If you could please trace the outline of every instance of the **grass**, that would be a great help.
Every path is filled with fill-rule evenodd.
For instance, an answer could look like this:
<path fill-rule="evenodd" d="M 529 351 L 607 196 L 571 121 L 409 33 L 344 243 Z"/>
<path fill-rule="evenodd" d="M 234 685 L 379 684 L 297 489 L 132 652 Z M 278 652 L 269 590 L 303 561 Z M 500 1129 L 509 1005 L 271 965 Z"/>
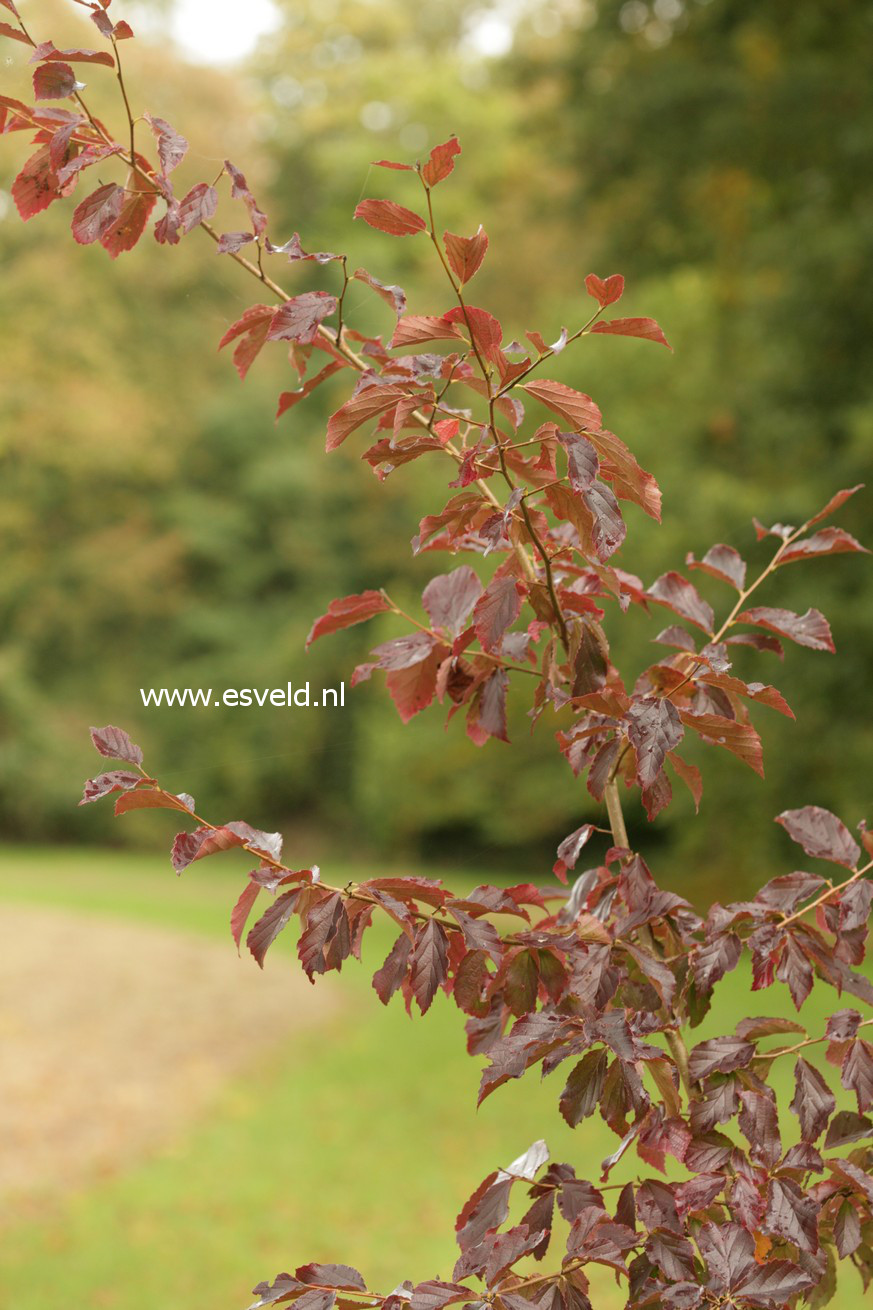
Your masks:
<path fill-rule="evenodd" d="M 187 1137 L 125 1172 L 51 1204 L 41 1217 L 6 1226 L 0 1251 L 0 1301 L 22 1310 L 46 1310 L 57 1305 L 108 1310 L 203 1310 L 245 1306 L 253 1282 L 310 1259 L 351 1262 L 380 1290 L 388 1291 L 403 1278 L 449 1277 L 454 1259 L 453 1221 L 459 1205 L 492 1167 L 505 1164 L 540 1136 L 547 1136 L 553 1158 L 571 1160 L 579 1173 L 594 1178 L 614 1139 L 597 1118 L 570 1132 L 555 1111 L 561 1074 L 541 1084 L 533 1077 L 507 1085 L 475 1111 L 478 1065 L 465 1055 L 460 1014 L 440 995 L 425 1020 L 410 1021 L 397 1001 L 385 1010 L 374 998 L 368 978 L 392 941 L 390 930 L 374 930 L 369 970 L 352 963 L 334 983 L 348 1005 L 319 1030 L 306 1032 L 292 1048 L 278 1051 L 223 1090 L 214 1113 Z M 227 913 L 242 880 L 231 856 L 194 867 L 177 881 L 157 857 L 108 852 L 0 851 L 0 900 L 65 908 L 90 915 L 125 917 L 227 938 Z M 743 979 L 737 975 L 723 991 L 720 1017 L 706 1026 L 726 1032 L 742 1014 L 792 1012 L 781 987 L 750 1004 Z M 623 1302 L 608 1273 L 594 1272 L 596 1310 L 612 1310 Z M 818 988 L 805 1012 L 813 1031 L 823 1023 L 829 997 Z M 861 1289 L 850 1271 L 833 1306 L 847 1310 Z M 270 957 L 268 969 L 294 969 L 289 943 Z M 331 871 L 331 880 L 345 880 L 352 870 Z M 790 1085 L 791 1066 L 780 1071 L 785 1089 Z"/>

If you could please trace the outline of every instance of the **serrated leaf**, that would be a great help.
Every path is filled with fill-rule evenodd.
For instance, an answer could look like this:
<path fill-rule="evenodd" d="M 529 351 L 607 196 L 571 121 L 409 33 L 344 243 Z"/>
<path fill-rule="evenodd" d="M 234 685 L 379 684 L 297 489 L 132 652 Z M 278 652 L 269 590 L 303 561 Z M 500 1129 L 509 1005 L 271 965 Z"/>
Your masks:
<path fill-rule="evenodd" d="M 810 609 L 803 615 L 784 609 L 768 607 L 755 607 L 738 614 L 734 622 L 751 624 L 788 638 L 798 644 L 811 649 L 834 653 L 835 649 L 829 625 L 824 617 L 818 610 Z"/>
<path fill-rule="evenodd" d="M 435 918 L 430 917 L 417 934 L 411 957 L 411 982 L 413 993 L 423 1015 L 429 1009 L 437 990 L 446 979 L 448 942 L 445 930 Z"/>
<path fill-rule="evenodd" d="M 76 206 L 73 215 L 71 229 L 75 240 L 80 244 L 87 245 L 100 240 L 104 234 L 118 220 L 124 201 L 124 189 L 116 184 L 110 183 L 100 187 Z"/>
<path fill-rule="evenodd" d="M 828 1121 L 836 1106 L 835 1098 L 820 1072 L 802 1058 L 798 1058 L 795 1067 L 795 1095 L 789 1107 L 799 1120 L 801 1135 L 804 1141 L 815 1142 L 827 1126 Z"/>
<path fill-rule="evenodd" d="M 357 594 L 334 600 L 330 604 L 326 613 L 315 621 L 306 640 L 307 648 L 316 640 L 325 635 L 356 625 L 390 609 L 389 604 L 382 592 L 372 590 Z"/>
<path fill-rule="evenodd" d="M 712 608 L 699 594 L 693 585 L 674 570 L 661 575 L 651 586 L 646 594 L 649 598 L 662 605 L 710 635 L 714 627 L 714 614 Z"/>
<path fill-rule="evenodd" d="M 44 63 L 34 71 L 33 78 L 34 97 L 38 101 L 64 99 L 74 94 L 81 87 L 71 66 L 65 63 Z"/>
<path fill-rule="evenodd" d="M 336 312 L 338 302 L 334 296 L 324 291 L 314 291 L 303 293 L 288 300 L 275 312 L 267 332 L 267 340 L 274 341 L 293 340 L 305 345 L 314 341 L 322 322 Z"/>
<path fill-rule="evenodd" d="M 90 728 L 91 740 L 98 753 L 105 757 L 125 760 L 138 765 L 142 765 L 143 755 L 141 748 L 132 742 L 128 734 L 123 730 L 108 724 L 105 728 Z"/>
<path fill-rule="evenodd" d="M 491 652 L 499 647 L 506 632 L 519 616 L 522 600 L 522 588 L 515 577 L 494 577 L 476 603 L 473 610 L 473 622 L 477 638 L 485 651 Z"/>
<path fill-rule="evenodd" d="M 738 592 L 742 592 L 745 585 L 746 563 L 733 547 L 721 543 L 710 548 L 701 560 L 697 560 L 691 552 L 686 556 L 686 564 L 689 568 L 701 570 L 735 588 Z"/>
<path fill-rule="evenodd" d="M 263 969 L 265 955 L 270 946 L 292 917 L 300 894 L 300 888 L 295 888 L 280 895 L 249 931 L 246 941 L 249 950 L 259 966 Z"/>

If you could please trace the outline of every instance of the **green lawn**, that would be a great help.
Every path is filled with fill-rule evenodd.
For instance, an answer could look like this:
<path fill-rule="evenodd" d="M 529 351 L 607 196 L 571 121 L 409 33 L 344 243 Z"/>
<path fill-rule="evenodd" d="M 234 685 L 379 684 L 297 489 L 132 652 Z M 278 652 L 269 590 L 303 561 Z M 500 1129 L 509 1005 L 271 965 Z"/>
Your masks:
<path fill-rule="evenodd" d="M 381 929 L 372 932 L 370 970 L 351 963 L 333 986 L 343 989 L 349 1008 L 320 1029 L 307 1031 L 292 1049 L 281 1050 L 223 1090 L 216 1113 L 174 1148 L 58 1203 L 39 1219 L 6 1226 L 0 1246 L 0 1303 L 19 1309 L 208 1310 L 244 1307 L 253 1282 L 310 1259 L 347 1262 L 359 1267 L 375 1288 L 387 1291 L 404 1278 L 449 1277 L 454 1257 L 452 1229 L 458 1206 L 491 1168 L 506 1163 L 542 1135 L 556 1157 L 594 1178 L 613 1140 L 597 1119 L 569 1131 L 556 1112 L 561 1074 L 541 1085 L 534 1076 L 501 1089 L 476 1112 L 477 1063 L 465 1056 L 461 1015 L 440 995 L 427 1018 L 410 1021 L 397 1001 L 385 1010 L 376 1000 L 368 979 L 393 937 Z M 228 939 L 227 915 L 243 872 L 231 856 L 194 867 L 178 881 L 159 857 L 103 852 L 7 851 L 0 852 L 0 900 L 65 907 L 90 915 L 125 916 Z M 740 980 L 724 997 L 723 1032 L 751 1009 Z M 608 1275 L 595 1274 L 596 1310 L 611 1310 L 623 1303 Z M 781 989 L 756 999 L 755 1013 L 791 1013 Z M 293 970 L 289 942 L 271 955 L 267 968 Z M 847 1310 L 860 1291 L 851 1272 L 835 1306 Z M 812 1027 L 823 1019 L 827 997 L 814 998 L 807 1013 Z M 351 870 L 331 870 L 331 881 L 345 881 Z"/>

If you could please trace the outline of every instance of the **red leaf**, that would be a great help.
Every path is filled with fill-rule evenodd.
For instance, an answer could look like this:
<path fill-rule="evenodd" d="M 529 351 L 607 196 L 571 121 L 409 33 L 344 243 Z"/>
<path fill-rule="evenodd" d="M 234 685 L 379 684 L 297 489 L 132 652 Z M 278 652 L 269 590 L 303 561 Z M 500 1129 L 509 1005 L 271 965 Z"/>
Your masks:
<path fill-rule="evenodd" d="M 801 845 L 807 854 L 851 868 L 855 867 L 860 856 L 860 849 L 849 831 L 839 818 L 826 809 L 816 806 L 807 806 L 802 808 L 783 812 L 775 819 L 794 841 Z"/>
<path fill-rule="evenodd" d="M 561 842 L 557 849 L 558 858 L 552 870 L 562 882 L 567 883 L 567 871 L 575 868 L 579 855 L 596 830 L 593 824 L 584 824 L 573 832 Z"/>
<path fill-rule="evenodd" d="M 449 262 L 461 285 L 468 283 L 478 270 L 482 263 L 488 247 L 488 238 L 481 224 L 473 237 L 463 237 L 447 231 L 442 235 Z"/>
<path fill-rule="evenodd" d="M 143 116 L 150 127 L 156 139 L 162 174 L 167 175 L 175 169 L 181 162 L 188 150 L 188 141 L 172 128 L 170 124 L 161 118 L 145 113 Z"/>
<path fill-rule="evenodd" d="M 402 288 L 396 285 L 389 285 L 382 282 L 364 269 L 359 267 L 353 274 L 353 278 L 366 284 L 392 308 L 399 319 L 406 309 L 406 295 Z"/>
<path fill-rule="evenodd" d="M 508 742 L 506 705 L 508 688 L 508 677 L 504 670 L 496 669 L 484 683 L 473 705 L 467 727 L 468 735 L 480 746 L 489 736 Z"/>
<path fill-rule="evenodd" d="M 62 99 L 71 96 L 79 86 L 73 69 L 67 63 L 46 63 L 37 68 L 33 75 L 34 94 L 37 101 Z"/>
<path fill-rule="evenodd" d="M 45 209 L 61 195 L 58 179 L 51 168 L 50 149 L 49 145 L 43 145 L 27 160 L 12 183 L 11 193 L 20 217 L 26 221 Z"/>
<path fill-rule="evenodd" d="M 505 633 L 520 614 L 523 593 L 521 585 L 513 576 L 494 578 L 476 603 L 473 612 L 474 626 L 477 638 L 485 651 L 492 651 L 499 647 Z"/>
<path fill-rule="evenodd" d="M 655 320 L 648 318 L 620 318 L 609 321 L 598 321 L 591 328 L 592 333 L 621 335 L 649 340 L 662 344 L 672 350 L 662 330 Z"/>
<path fill-rule="evenodd" d="M 373 976 L 372 985 L 383 1004 L 387 1005 L 393 994 L 401 987 L 406 976 L 409 956 L 412 948 L 412 943 L 407 935 L 401 932 L 384 963 Z"/>
<path fill-rule="evenodd" d="M 303 293 L 285 302 L 275 313 L 267 334 L 267 340 L 296 340 L 303 344 L 309 344 L 314 340 L 321 322 L 337 310 L 337 299 L 323 290 Z"/>
<path fill-rule="evenodd" d="M 784 609 L 765 607 L 754 607 L 737 615 L 735 622 L 752 624 L 790 639 L 798 644 L 809 648 L 833 653 L 835 649 L 829 625 L 823 615 L 817 609 L 809 609 L 803 616 Z"/>
<path fill-rule="evenodd" d="M 746 563 L 735 549 L 727 545 L 717 544 L 708 550 L 702 560 L 697 561 L 690 551 L 686 557 L 686 564 L 689 568 L 702 570 L 712 576 L 727 583 L 742 593 L 745 583 Z"/>
<path fill-rule="evenodd" d="M 179 204 L 179 221 L 183 231 L 187 233 L 201 223 L 210 219 L 215 213 L 218 201 L 218 196 L 215 188 L 205 183 L 200 183 L 193 186 Z"/>
<path fill-rule="evenodd" d="M 393 407 L 406 394 L 398 387 L 375 385 L 363 389 L 332 414 L 328 422 L 326 440 L 326 450 L 330 452 L 339 447 L 353 431 L 386 410 Z"/>
<path fill-rule="evenodd" d="M 588 438 L 576 433 L 557 432 L 557 437 L 567 454 L 569 482 L 574 492 L 580 494 L 591 487 L 599 470 L 599 462 L 596 450 Z"/>
<path fill-rule="evenodd" d="M 572 424 L 575 430 L 600 429 L 602 418 L 601 411 L 590 397 L 573 389 L 561 382 L 545 379 L 525 383 L 521 388 Z"/>
<path fill-rule="evenodd" d="M 693 714 L 687 711 L 679 710 L 680 717 L 685 725 L 695 731 L 708 743 L 722 746 L 736 755 L 763 778 L 763 753 L 760 739 L 754 728 L 715 714 Z"/>
<path fill-rule="evenodd" d="M 703 789 L 702 776 L 699 769 L 695 766 L 688 763 L 673 751 L 669 751 L 668 757 L 677 775 L 687 786 L 693 797 L 696 812 L 698 811 Z"/>
<path fill-rule="evenodd" d="M 840 553 L 871 553 L 846 531 L 836 527 L 828 527 L 810 537 L 796 542 L 781 555 L 778 562 L 780 566 L 794 561 L 812 557 L 819 557 Z"/>
<path fill-rule="evenodd" d="M 714 626 L 714 614 L 711 606 L 702 599 L 694 586 L 679 574 L 671 571 L 660 576 L 647 591 L 646 595 L 657 603 L 662 604 L 711 636 Z"/>
<path fill-rule="evenodd" d="M 864 484 L 858 484 L 850 488 L 838 491 L 817 514 L 808 521 L 807 527 L 811 527 L 827 518 L 844 504 L 855 494 L 863 488 Z"/>
<path fill-rule="evenodd" d="M 124 201 L 124 189 L 116 184 L 111 183 L 102 186 L 82 201 L 74 210 L 71 227 L 74 238 L 79 244 L 91 244 L 101 239 L 104 234 L 118 220 Z"/>
<path fill-rule="evenodd" d="M 389 610 L 390 606 L 382 593 L 373 589 L 363 593 L 349 596 L 332 601 L 325 615 L 316 620 L 311 629 L 306 641 L 307 648 L 317 639 L 323 636 L 357 624 Z"/>
<path fill-rule="evenodd" d="M 256 882 L 248 882 L 244 888 L 232 910 L 230 922 L 232 936 L 239 952 L 241 937 L 252 908 L 261 889 Z"/>
<path fill-rule="evenodd" d="M 605 308 L 620 299 L 624 290 L 624 277 L 618 274 L 608 276 L 604 281 L 596 275 L 590 273 L 585 279 L 585 285 L 589 294 L 598 301 L 601 308 Z"/>
<path fill-rule="evenodd" d="M 56 49 L 51 41 L 47 41 L 36 46 L 30 62 L 34 63 L 39 61 L 64 62 L 71 63 L 82 62 L 102 65 L 111 68 L 115 68 L 115 62 L 111 54 L 105 51 L 96 51 L 82 48 Z"/>
<path fill-rule="evenodd" d="M 141 748 L 133 743 L 125 730 L 109 725 L 103 728 L 90 728 L 91 741 L 98 753 L 105 757 L 124 760 L 141 766 L 143 759 L 143 754 Z"/>
<path fill-rule="evenodd" d="M 411 980 L 413 992 L 422 1014 L 428 1010 L 438 988 L 446 979 L 448 942 L 445 930 L 437 920 L 431 917 L 419 930 L 413 949 L 411 963 Z"/>
<path fill-rule="evenodd" d="M 482 355 L 493 362 L 497 362 L 499 349 L 503 336 L 502 328 L 498 320 L 486 310 L 473 306 L 455 306 L 443 316 L 447 321 L 456 323 L 458 327 L 468 332 L 475 347 Z"/>
<path fill-rule="evenodd" d="M 118 219 L 100 238 L 100 243 L 112 259 L 134 247 L 141 237 L 157 198 L 155 191 L 136 173 L 131 172 L 128 177 L 126 188 L 126 195 Z"/>
<path fill-rule="evenodd" d="M 445 316 L 408 315 L 400 320 L 388 348 L 413 346 L 435 340 L 463 338 L 463 332 L 460 327 Z"/>
<path fill-rule="evenodd" d="M 115 802 L 115 815 L 119 816 L 132 810 L 152 808 L 163 808 L 180 811 L 190 814 L 194 809 L 194 799 L 186 793 L 175 795 L 157 787 L 144 787 L 138 789 L 124 792 Z"/>
<path fill-rule="evenodd" d="M 0 22 L 0 35 L 4 36 L 30 46 L 32 44 L 21 30 L 5 22 Z"/>
<path fill-rule="evenodd" d="M 425 220 L 418 214 L 390 200 L 367 199 L 359 203 L 354 214 L 354 218 L 362 218 L 371 226 L 387 234 L 398 236 L 412 235 L 426 229 Z"/>
<path fill-rule="evenodd" d="M 404 163 L 390 161 L 382 159 L 377 161 L 372 161 L 373 166 L 377 166 L 398 171 L 415 171 L 414 166 Z"/>
<path fill-rule="evenodd" d="M 438 648 L 423 660 L 418 660 L 416 663 L 389 671 L 386 676 L 386 686 L 404 723 L 429 706 L 433 700 L 436 692 L 437 675 L 443 656 L 448 651 L 442 647 L 442 654 Z"/>
<path fill-rule="evenodd" d="M 462 151 L 457 138 L 453 136 L 447 141 L 436 146 L 432 149 L 428 160 L 422 168 L 421 175 L 428 187 L 433 187 L 448 176 L 453 170 L 455 157 Z"/>
<path fill-rule="evenodd" d="M 241 379 L 244 379 L 249 369 L 265 343 L 270 325 L 276 312 L 275 306 L 258 304 L 250 307 L 225 333 L 218 345 L 219 350 L 237 338 L 242 338 L 233 355 L 233 361 Z"/>
<path fill-rule="evenodd" d="M 284 392 L 280 394 L 276 416 L 277 420 L 288 410 L 307 397 L 329 377 L 345 366 L 337 361 L 332 361 L 326 365 L 316 374 L 307 380 L 301 388 L 293 392 Z"/>

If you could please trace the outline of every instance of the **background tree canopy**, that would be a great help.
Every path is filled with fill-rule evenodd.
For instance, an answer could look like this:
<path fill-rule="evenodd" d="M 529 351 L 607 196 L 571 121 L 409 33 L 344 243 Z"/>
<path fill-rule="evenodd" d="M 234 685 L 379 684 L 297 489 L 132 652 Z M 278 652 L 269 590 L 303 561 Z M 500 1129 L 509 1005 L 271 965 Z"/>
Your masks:
<path fill-rule="evenodd" d="M 873 436 L 873 376 L 865 353 L 871 336 L 873 76 L 873 5 L 842 0 L 748 6 L 741 0 L 572 0 L 480 8 L 434 0 L 295 0 L 281 5 L 285 22 L 242 71 L 195 70 L 157 44 L 137 42 L 128 64 L 135 102 L 144 94 L 192 141 L 191 181 L 220 167 L 199 144 L 218 121 L 223 148 L 268 200 L 271 215 L 306 245 L 337 249 L 407 290 L 412 309 L 438 276 L 416 243 L 391 243 L 350 219 L 376 157 L 414 158 L 454 130 L 465 148 L 440 223 L 464 233 L 484 222 L 494 248 L 476 290 L 515 333 L 535 322 L 548 340 L 579 318 L 587 271 L 626 273 L 629 314 L 645 308 L 663 323 L 676 355 L 633 342 L 589 339 L 557 375 L 591 393 L 665 488 L 664 527 L 636 518 L 622 565 L 649 582 L 683 555 L 724 539 L 756 558 L 751 518 L 800 522 L 837 488 L 866 479 Z M 345 711 L 142 709 L 139 687 L 335 686 L 389 629 L 342 635 L 304 657 L 304 634 L 331 597 L 378 584 L 411 599 L 429 567 L 401 549 L 435 492 L 414 476 L 380 485 L 351 447 L 325 459 L 322 436 L 329 397 L 296 408 L 274 425 L 275 396 L 289 381 L 280 351 L 258 360 L 244 391 L 216 341 L 255 295 L 205 240 L 166 253 L 144 243 L 112 269 L 100 248 L 72 251 L 65 214 L 48 214 L 39 233 L 22 226 L 6 204 L 0 232 L 6 274 L 0 287 L 0 347 L 4 356 L 0 696 L 0 816 L 10 838 L 106 839 L 104 819 L 75 808 L 89 722 L 123 721 L 210 811 L 236 811 L 254 824 L 295 828 L 301 863 L 347 842 L 392 859 L 465 856 L 545 872 L 556 844 L 592 804 L 547 744 L 548 718 L 521 750 L 478 749 L 435 711 L 408 733 L 377 686 L 347 692 Z M 664 856 L 676 852 L 701 896 L 721 879 L 757 885 L 779 837 L 743 820 L 748 806 L 822 803 L 852 819 L 869 799 L 873 576 L 862 560 L 821 563 L 814 603 L 831 617 L 839 660 L 790 650 L 781 684 L 800 721 L 766 723 L 767 799 L 732 759 L 710 751 L 703 817 L 694 825 L 679 804 L 661 824 Z M 486 16 L 516 22 L 512 47 L 501 58 L 484 56 L 475 34 Z M 620 658 L 638 661 L 662 622 L 630 625 Z M 864 539 L 870 493 L 847 506 L 844 525 Z M 766 598 L 789 608 L 797 602 L 789 569 Z M 111 87 L 93 78 L 99 110 L 114 118 Z M 132 817 L 125 832 L 136 843 L 154 828 Z M 73 382 L 73 364 L 85 361 L 90 383 Z M 3 150 L 7 191 L 15 151 Z M 521 712 L 513 735 L 529 735 Z"/>

